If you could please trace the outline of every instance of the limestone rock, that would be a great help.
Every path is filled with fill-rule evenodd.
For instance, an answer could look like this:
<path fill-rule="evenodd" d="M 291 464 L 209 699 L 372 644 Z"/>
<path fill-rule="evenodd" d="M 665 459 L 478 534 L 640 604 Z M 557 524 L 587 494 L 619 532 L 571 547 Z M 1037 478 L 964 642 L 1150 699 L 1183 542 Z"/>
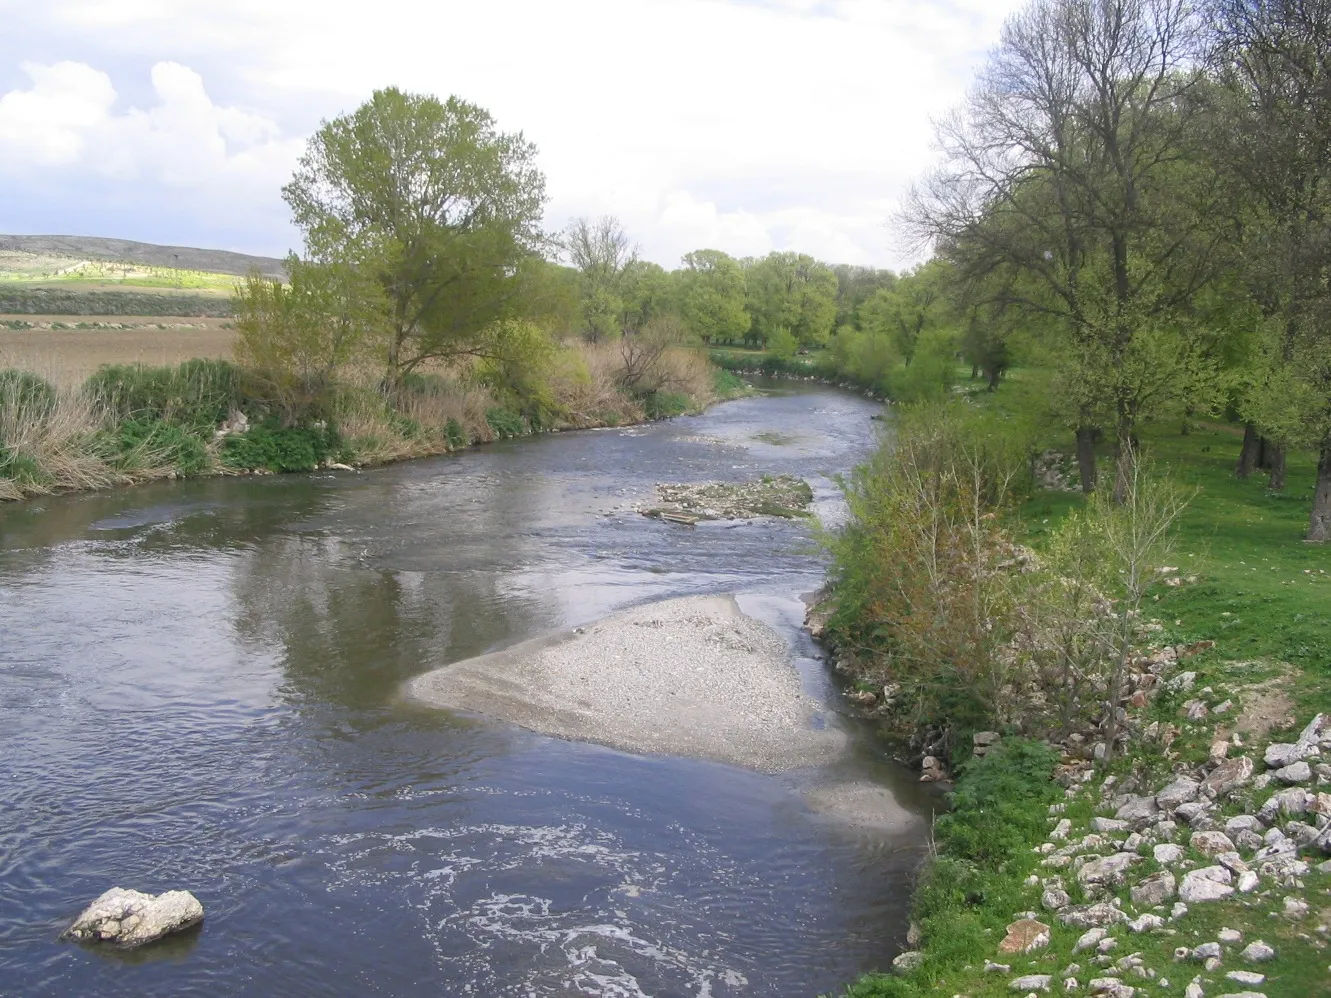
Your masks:
<path fill-rule="evenodd" d="M 1171 812 L 1180 805 L 1195 800 L 1200 790 L 1200 783 L 1185 777 L 1179 777 L 1159 792 L 1156 796 L 1157 805 L 1161 811 Z"/>
<path fill-rule="evenodd" d="M 1298 761 L 1274 771 L 1272 775 L 1276 780 L 1287 785 L 1297 785 L 1310 782 L 1313 776 L 1311 768 L 1306 761 Z"/>
<path fill-rule="evenodd" d="M 1050 940 L 1050 926 L 1031 918 L 1023 918 L 1007 925 L 1007 934 L 998 946 L 999 953 L 1029 953 L 1047 946 Z"/>
<path fill-rule="evenodd" d="M 1177 882 L 1173 874 L 1168 871 L 1159 871 L 1146 878 L 1131 889 L 1131 898 L 1134 904 L 1149 906 L 1160 904 L 1174 896 L 1176 890 Z"/>
<path fill-rule="evenodd" d="M 1043 891 L 1041 899 L 1042 907 L 1048 910 L 1055 911 L 1067 906 L 1071 900 L 1069 894 L 1064 890 L 1057 888 L 1048 888 Z"/>
<path fill-rule="evenodd" d="M 1191 847 L 1201 853 L 1208 856 L 1214 856 L 1220 853 L 1235 852 L 1235 846 L 1226 834 L 1220 831 L 1202 831 L 1192 834 L 1190 841 Z"/>
<path fill-rule="evenodd" d="M 1257 986 L 1265 983 L 1265 975 L 1250 971 L 1235 970 L 1227 973 L 1226 978 L 1240 984 Z"/>
<path fill-rule="evenodd" d="M 1306 813 L 1309 794 L 1300 787 L 1295 786 L 1278 791 L 1269 798 L 1258 811 L 1258 818 L 1268 824 L 1282 816 L 1294 817 Z"/>
<path fill-rule="evenodd" d="M 1088 930 L 1080 937 L 1074 947 L 1074 953 L 1080 952 L 1097 946 L 1108 934 L 1108 930 L 1103 927 L 1096 927 Z"/>
<path fill-rule="evenodd" d="M 1160 929 L 1164 926 L 1165 921 L 1161 916 L 1151 913 L 1144 913 L 1137 918 L 1127 923 L 1129 929 L 1135 933 L 1143 933 Z"/>
<path fill-rule="evenodd" d="M 909 950 L 897 955 L 892 962 L 893 970 L 904 973 L 914 970 L 922 964 L 924 959 L 924 952 Z"/>
<path fill-rule="evenodd" d="M 1202 782 L 1199 789 L 1201 795 L 1210 799 L 1221 797 L 1240 787 L 1251 778 L 1253 771 L 1253 762 L 1248 756 L 1240 756 L 1220 763 Z"/>
<path fill-rule="evenodd" d="M 1240 958 L 1249 963 L 1258 963 L 1272 960 L 1277 956 L 1276 951 L 1262 940 L 1255 940 L 1246 947 L 1240 954 Z"/>
<path fill-rule="evenodd" d="M 1130 827 L 1127 821 L 1114 818 L 1095 817 L 1090 820 L 1090 827 L 1092 831 L 1101 834 L 1120 834 L 1127 831 Z"/>
<path fill-rule="evenodd" d="M 114 887 L 104 893 L 83 911 L 67 931 L 69 937 L 82 940 L 104 940 L 126 947 L 140 946 L 177 931 L 190 927 L 203 919 L 204 913 L 201 903 L 188 891 L 168 891 L 156 896 L 137 891 Z"/>
<path fill-rule="evenodd" d="M 1165 865 L 1176 863 L 1183 857 L 1184 852 L 1181 846 L 1171 843 L 1163 843 L 1153 846 L 1153 856 L 1156 862 Z"/>
<path fill-rule="evenodd" d="M 1159 809 L 1154 796 L 1133 797 L 1116 809 L 1114 817 L 1127 822 L 1136 829 L 1144 828 L 1158 820 Z"/>
<path fill-rule="evenodd" d="M 1252 871 L 1247 871 L 1240 874 L 1237 884 L 1237 888 L 1240 893 L 1250 893 L 1258 887 L 1260 881 L 1257 874 Z"/>
<path fill-rule="evenodd" d="M 1126 871 L 1134 864 L 1140 861 L 1141 857 L 1133 853 L 1121 852 L 1086 864 L 1078 873 L 1078 880 L 1085 886 L 1095 886 L 1112 887 L 1123 883 L 1126 877 Z"/>
<path fill-rule="evenodd" d="M 1106 902 L 1071 907 L 1060 912 L 1059 919 L 1063 924 L 1083 929 L 1116 924 L 1127 921 L 1128 917 L 1122 910 Z"/>
<path fill-rule="evenodd" d="M 1233 875 L 1222 866 L 1211 866 L 1189 872 L 1184 878 L 1179 890 L 1179 899 L 1189 904 L 1223 899 L 1233 894 L 1235 889 L 1230 885 Z"/>
<path fill-rule="evenodd" d="M 1052 975 L 1031 974 L 1016 978 L 1009 982 L 1010 989 L 1016 991 L 1029 991 L 1033 990 L 1048 991 Z"/>

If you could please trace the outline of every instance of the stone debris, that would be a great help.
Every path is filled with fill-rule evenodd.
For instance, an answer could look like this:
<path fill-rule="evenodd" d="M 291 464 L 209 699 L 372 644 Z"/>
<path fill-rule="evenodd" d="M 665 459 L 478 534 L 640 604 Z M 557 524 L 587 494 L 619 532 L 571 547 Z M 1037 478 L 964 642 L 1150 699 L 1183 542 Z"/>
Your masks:
<path fill-rule="evenodd" d="M 634 506 L 636 510 L 646 516 L 677 522 L 728 519 L 744 519 L 766 516 L 789 518 L 807 516 L 813 497 L 811 488 L 803 479 L 788 475 L 777 475 L 744 482 L 658 483 L 656 487 L 659 501 L 655 504 Z"/>
<path fill-rule="evenodd" d="M 187 891 L 175 890 L 156 895 L 114 887 L 100 896 L 82 912 L 65 934 L 72 939 L 110 942 L 122 947 L 137 947 L 196 924 L 204 918 L 204 908 L 194 895 Z"/>
<path fill-rule="evenodd" d="M 1045 947 L 1049 944 L 1051 927 L 1031 917 L 1026 917 L 1013 922 L 1007 926 L 1007 934 L 999 944 L 998 949 L 1000 953 L 1017 953 L 1026 954 Z"/>

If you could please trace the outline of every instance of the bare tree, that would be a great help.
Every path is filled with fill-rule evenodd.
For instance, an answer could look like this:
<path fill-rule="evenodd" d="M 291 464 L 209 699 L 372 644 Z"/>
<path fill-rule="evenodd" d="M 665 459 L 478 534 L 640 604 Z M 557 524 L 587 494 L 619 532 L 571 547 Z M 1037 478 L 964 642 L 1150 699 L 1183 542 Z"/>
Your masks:
<path fill-rule="evenodd" d="M 1198 26 L 1190 0 L 1037 0 L 1006 23 L 997 49 L 964 106 L 937 126 L 946 164 L 916 188 L 905 217 L 915 233 L 955 261 L 964 277 L 991 280 L 1006 302 L 1060 330 L 1060 358 L 1068 369 L 1063 396 L 1074 418 L 1084 487 L 1093 488 L 1095 473 L 1091 445 L 1100 425 L 1111 424 L 1118 454 L 1115 496 L 1122 500 L 1128 486 L 1136 421 L 1190 380 L 1181 374 L 1195 364 L 1197 328 L 1185 335 L 1192 298 L 1211 278 L 1216 235 L 1209 206 L 1219 191 L 1196 152 Z"/>
<path fill-rule="evenodd" d="M 560 244 L 567 259 L 580 273 L 584 336 L 593 343 L 619 335 L 619 318 L 623 310 L 623 285 L 625 275 L 638 260 L 638 248 L 630 239 L 616 217 L 607 215 L 597 219 L 579 218 L 570 223 L 563 232 Z"/>

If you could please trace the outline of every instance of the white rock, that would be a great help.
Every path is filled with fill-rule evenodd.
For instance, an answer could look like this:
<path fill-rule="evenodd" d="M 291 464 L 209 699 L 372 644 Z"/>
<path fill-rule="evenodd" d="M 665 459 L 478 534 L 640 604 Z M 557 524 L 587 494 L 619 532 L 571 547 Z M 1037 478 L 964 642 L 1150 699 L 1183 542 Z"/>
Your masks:
<path fill-rule="evenodd" d="M 1009 984 L 1010 989 L 1016 991 L 1028 991 L 1033 990 L 1048 991 L 1052 976 L 1033 974 L 1015 978 Z"/>
<path fill-rule="evenodd" d="M 1183 777 L 1178 777 L 1156 795 L 1156 801 L 1159 808 L 1164 811 L 1171 812 L 1180 805 L 1195 800 L 1199 792 L 1200 782 Z"/>
<path fill-rule="evenodd" d="M 924 953 L 919 951 L 909 950 L 897 955 L 892 962 L 892 967 L 896 970 L 902 972 L 908 972 L 914 970 L 922 964 L 924 959 Z"/>
<path fill-rule="evenodd" d="M 1233 894 L 1235 890 L 1230 885 L 1232 878 L 1230 871 L 1221 866 L 1211 866 L 1188 872 L 1179 889 L 1179 898 L 1186 903 L 1195 903 L 1222 899 Z"/>
<path fill-rule="evenodd" d="M 1198 946 L 1193 950 L 1192 955 L 1194 959 L 1203 960 L 1219 957 L 1223 954 L 1219 942 L 1207 942 Z"/>
<path fill-rule="evenodd" d="M 1231 971 L 1226 974 L 1227 979 L 1231 980 L 1244 985 L 1260 985 L 1264 983 L 1265 979 L 1265 975 L 1250 971 L 1235 970 L 1237 971 Z"/>
<path fill-rule="evenodd" d="M 1160 929 L 1164 926 L 1165 920 L 1160 916 L 1150 913 L 1145 913 L 1128 923 L 1128 927 L 1135 933 L 1143 933 Z"/>
<path fill-rule="evenodd" d="M 1090 827 L 1093 832 L 1104 834 L 1119 834 L 1129 831 L 1129 822 L 1115 818 L 1095 817 L 1090 820 Z"/>
<path fill-rule="evenodd" d="M 1071 820 L 1064 818 L 1059 821 L 1048 837 L 1052 841 L 1059 841 L 1066 840 L 1068 833 L 1071 828 Z"/>
<path fill-rule="evenodd" d="M 1313 774 L 1310 766 L 1305 761 L 1299 761 L 1274 771 L 1272 775 L 1276 780 L 1288 785 L 1294 785 L 1303 784 L 1311 781 Z"/>
<path fill-rule="evenodd" d="M 1188 911 L 1187 905 L 1181 902 L 1175 902 L 1172 907 L 1170 916 L 1171 920 L 1175 921 L 1187 915 Z"/>
<path fill-rule="evenodd" d="M 1074 947 L 1074 953 L 1081 952 L 1094 947 L 1109 934 L 1106 928 L 1097 926 L 1086 931 L 1078 940 Z"/>
<path fill-rule="evenodd" d="M 1200 985 L 1194 981 L 1185 988 L 1184 998 L 1205 998 L 1204 991 Z"/>
<path fill-rule="evenodd" d="M 1292 920 L 1299 920 L 1305 917 L 1309 910 L 1309 906 L 1307 902 L 1299 898 L 1289 896 L 1284 898 L 1282 915 L 1286 918 Z"/>
<path fill-rule="evenodd" d="M 1242 941 L 1242 933 L 1231 928 L 1226 927 L 1219 930 L 1217 934 L 1217 939 L 1222 943 L 1229 945 L 1235 945 Z"/>
<path fill-rule="evenodd" d="M 1078 873 L 1078 879 L 1083 885 L 1115 886 L 1124 882 L 1126 873 L 1129 867 L 1142 858 L 1134 853 L 1120 852 L 1086 864 Z"/>
<path fill-rule="evenodd" d="M 1249 893 L 1256 889 L 1260 882 L 1258 874 L 1252 871 L 1248 871 L 1240 874 L 1237 884 L 1238 891 L 1242 893 Z"/>
<path fill-rule="evenodd" d="M 1153 847 L 1153 855 L 1156 862 L 1165 865 L 1176 863 L 1184 856 L 1184 850 L 1180 846 L 1170 843 L 1162 843 Z"/>
<path fill-rule="evenodd" d="M 1234 844 L 1225 833 L 1217 830 L 1195 832 L 1191 837 L 1190 844 L 1193 849 L 1208 856 L 1214 856 L 1220 853 L 1234 852 L 1235 848 Z"/>
<path fill-rule="evenodd" d="M 136 891 L 114 887 L 103 894 L 81 913 L 66 933 L 74 939 L 101 939 L 127 947 L 139 946 L 198 923 L 205 916 L 201 903 L 188 891 L 168 891 L 156 896 Z"/>
<path fill-rule="evenodd" d="M 1240 954 L 1240 958 L 1249 963 L 1254 963 L 1270 961 L 1276 957 L 1276 951 L 1262 940 L 1255 940 L 1246 947 Z"/>
<path fill-rule="evenodd" d="M 1131 898 L 1134 904 L 1148 906 L 1160 904 L 1175 894 L 1177 883 L 1175 876 L 1168 871 L 1158 871 L 1131 888 Z"/>

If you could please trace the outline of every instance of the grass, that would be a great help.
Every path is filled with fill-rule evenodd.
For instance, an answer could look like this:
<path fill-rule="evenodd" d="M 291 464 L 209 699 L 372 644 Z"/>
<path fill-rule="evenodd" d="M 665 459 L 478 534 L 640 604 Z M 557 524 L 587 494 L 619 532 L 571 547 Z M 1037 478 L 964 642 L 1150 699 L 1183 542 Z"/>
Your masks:
<path fill-rule="evenodd" d="M 216 318 L 118 317 L 66 317 L 41 316 L 41 324 L 61 323 L 71 328 L 0 328 L 0 368 L 16 368 L 34 372 L 61 388 L 76 388 L 103 364 L 144 364 L 152 366 L 172 366 L 194 358 L 231 358 L 236 336 L 229 320 Z M 79 323 L 104 322 L 103 328 L 75 328 Z"/>
<path fill-rule="evenodd" d="M 107 260 L 94 260 L 18 251 L 0 251 L 0 283 L 19 285 L 55 287 L 77 290 L 100 290 L 113 288 L 154 290 L 171 289 L 209 293 L 230 296 L 238 279 L 232 275 Z"/>
<path fill-rule="evenodd" d="M 1263 473 L 1241 482 L 1233 474 L 1242 435 L 1238 427 L 1209 422 L 1182 433 L 1180 425 L 1151 425 L 1141 428 L 1143 451 L 1156 467 L 1195 493 L 1177 526 L 1180 576 L 1194 581 L 1153 591 L 1148 613 L 1161 624 L 1160 644 L 1215 639 L 1217 647 L 1187 661 L 1211 705 L 1232 698 L 1242 708 L 1270 701 L 1270 731 L 1251 737 L 1245 751 L 1258 757 L 1265 740 L 1289 740 L 1310 715 L 1331 705 L 1331 547 L 1303 543 L 1315 476 L 1314 456 L 1303 451 L 1289 454 L 1287 490 L 1271 493 Z M 993 766 L 1009 767 L 991 755 L 965 769 L 958 783 L 954 813 L 939 826 L 938 843 L 942 859 L 924 873 L 913 906 L 925 935 L 925 963 L 909 975 L 868 975 L 845 990 L 852 998 L 885 998 L 961 994 L 976 998 L 1010 995 L 1009 976 L 983 973 L 985 959 L 1012 964 L 1012 974 L 1054 973 L 1053 989 L 1061 991 L 1060 971 L 1071 962 L 1080 962 L 1082 987 L 1098 968 L 1071 950 L 1080 932 L 1039 915 L 1053 927 L 1051 946 L 1028 957 L 1000 957 L 995 947 L 1016 911 L 1040 909 L 1039 890 L 1022 884 L 1032 871 L 1048 876 L 1031 850 L 1049 831 L 1043 812 L 1005 809 L 1005 798 L 1034 800 L 1039 786 L 1063 796 L 1046 772 L 1013 776 L 1021 785 L 986 805 L 975 789 Z M 1225 924 L 1244 932 L 1245 942 L 1261 937 L 1280 951 L 1280 960 L 1258 968 L 1269 980 L 1257 990 L 1271 998 L 1298 998 L 1326 992 L 1331 950 L 1310 935 L 1311 926 L 1328 920 L 1331 877 L 1315 873 L 1304 879 L 1313 917 L 1297 925 L 1270 916 L 1288 889 L 1221 903 L 1194 905 L 1172 935 L 1116 933 L 1121 942 L 1115 958 L 1137 951 L 1171 983 L 1123 978 L 1153 996 L 1179 996 L 1201 966 L 1173 962 L 1174 947 L 1208 941 Z M 1038 372 L 1016 371 L 994 393 L 966 390 L 994 419 L 1020 425 L 1038 448 L 1055 448 L 1071 455 L 1072 440 L 1047 411 L 1045 386 Z M 1176 766 L 1205 761 L 1215 725 L 1179 723 L 1182 695 L 1160 695 L 1144 711 L 1143 724 L 1155 719 L 1181 728 L 1168 756 L 1147 743 L 1109 769 L 1121 777 L 1134 771 L 1162 783 Z M 1040 491 L 1020 507 L 1018 530 L 1036 550 L 1067 512 L 1083 504 L 1081 493 Z M 1245 990 L 1222 974 L 1241 965 L 1231 958 L 1206 988 L 1206 994 Z M 1066 816 L 1085 821 L 1093 813 L 1091 801 L 1070 804 Z M 1099 454 L 1104 481 L 1110 456 L 1106 447 Z M 1155 869 L 1148 857 L 1136 880 Z"/>

